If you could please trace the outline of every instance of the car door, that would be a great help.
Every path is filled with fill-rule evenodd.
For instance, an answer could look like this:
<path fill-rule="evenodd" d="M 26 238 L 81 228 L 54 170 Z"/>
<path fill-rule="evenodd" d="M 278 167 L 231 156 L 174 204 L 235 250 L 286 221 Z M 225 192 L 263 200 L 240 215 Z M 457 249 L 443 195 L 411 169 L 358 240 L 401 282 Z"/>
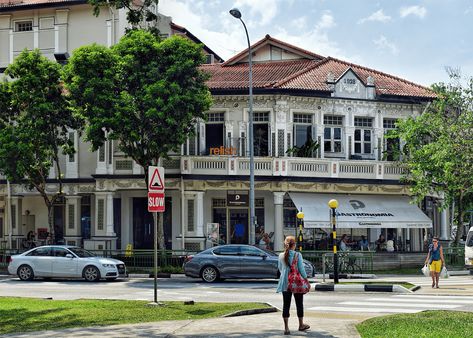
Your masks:
<path fill-rule="evenodd" d="M 52 273 L 54 277 L 77 277 L 78 273 L 77 274 L 78 260 L 71 252 L 65 248 L 61 247 L 53 247 Z M 66 257 L 69 253 L 72 257 Z"/>
<path fill-rule="evenodd" d="M 273 260 L 269 259 L 269 255 L 264 251 L 252 246 L 242 246 L 241 251 L 241 274 L 246 278 L 274 278 L 276 275 L 277 263 Z"/>
<path fill-rule="evenodd" d="M 51 247 L 40 247 L 28 253 L 25 263 L 29 264 L 33 269 L 35 276 L 42 277 L 47 277 L 52 276 L 52 264 Z"/>
<path fill-rule="evenodd" d="M 220 246 L 213 250 L 213 254 L 215 257 L 215 264 L 219 271 L 221 278 L 240 278 L 240 264 L 241 266 L 240 246 L 236 245 L 223 245 L 225 246 Z"/>

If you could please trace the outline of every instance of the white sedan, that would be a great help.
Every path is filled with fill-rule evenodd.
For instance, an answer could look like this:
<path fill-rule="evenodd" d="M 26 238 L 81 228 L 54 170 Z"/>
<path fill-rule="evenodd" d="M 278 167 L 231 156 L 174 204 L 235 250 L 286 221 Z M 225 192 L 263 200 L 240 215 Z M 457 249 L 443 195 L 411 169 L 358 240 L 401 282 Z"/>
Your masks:
<path fill-rule="evenodd" d="M 126 277 L 127 275 L 125 264 L 121 261 L 110 258 L 97 257 L 92 253 L 79 247 L 58 245 L 51 245 L 34 248 L 18 255 L 11 256 L 8 268 L 9 274 L 16 275 L 22 280 L 27 281 L 32 280 L 36 277 L 49 278 L 83 278 L 87 281 L 94 282 L 104 278 L 108 280 L 113 280 L 119 277 Z"/>

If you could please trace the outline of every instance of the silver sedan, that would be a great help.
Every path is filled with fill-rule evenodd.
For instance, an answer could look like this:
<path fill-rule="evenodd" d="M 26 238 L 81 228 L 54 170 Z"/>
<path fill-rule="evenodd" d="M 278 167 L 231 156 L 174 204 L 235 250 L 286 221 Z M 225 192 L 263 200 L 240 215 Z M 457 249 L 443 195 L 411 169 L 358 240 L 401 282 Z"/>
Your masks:
<path fill-rule="evenodd" d="M 43 246 L 35 248 L 18 255 L 13 255 L 10 259 L 8 270 L 10 274 L 17 275 L 22 280 L 27 281 L 32 280 L 36 277 L 49 278 L 83 278 L 87 281 L 94 282 L 104 278 L 108 280 L 113 280 L 119 277 L 126 277 L 127 274 L 125 264 L 121 261 L 115 259 L 99 257 L 88 251 L 78 247 L 68 246 L 50 245 L 52 246 Z"/>
<path fill-rule="evenodd" d="M 249 245 L 222 245 L 201 252 L 193 256 L 188 256 L 183 266 L 186 276 L 192 277 L 201 278 L 206 282 L 212 282 L 225 279 L 248 279 L 271 278 L 279 278 L 278 263 L 278 255 L 271 251 L 265 250 Z M 313 277 L 315 273 L 313 265 L 304 259 L 303 263 L 308 277 Z"/>

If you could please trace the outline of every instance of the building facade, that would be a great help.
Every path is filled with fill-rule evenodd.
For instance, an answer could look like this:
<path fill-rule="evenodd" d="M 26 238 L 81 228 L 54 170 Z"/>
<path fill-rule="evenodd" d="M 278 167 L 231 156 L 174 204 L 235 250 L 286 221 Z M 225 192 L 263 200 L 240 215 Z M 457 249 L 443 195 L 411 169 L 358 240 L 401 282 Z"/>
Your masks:
<path fill-rule="evenodd" d="M 268 36 L 252 45 L 254 65 L 254 141 L 252 146 L 248 140 L 248 50 L 243 51 L 225 62 L 205 46 L 209 64 L 201 67 L 212 76 L 208 82 L 214 102 L 207 119 L 196 124 L 196 134 L 183 145 L 180 154 L 170 154 L 169 159 L 164 159 L 166 192 L 164 226 L 166 249 L 200 250 L 216 243 L 243 243 L 257 244 L 263 233 L 269 233 L 274 249 L 281 250 L 284 236 L 297 234 L 295 213 L 302 208 L 306 215 L 305 241 L 308 248 L 323 249 L 327 247 L 328 208 L 319 207 L 333 197 L 345 202 L 340 208 L 341 233 L 346 233 L 356 239 L 366 236 L 372 244 L 382 234 L 395 240 L 399 250 L 421 251 L 427 232 L 448 238 L 448 212 L 437 210 L 435 198 L 427 198 L 422 208 L 432 221 L 424 219 L 421 210 L 408 204 L 409 189 L 399 181 L 404 169 L 394 161 L 400 141 L 384 139 L 385 132 L 395 127 L 396 120 L 420 114 L 434 97 L 433 93 L 424 87 L 378 71 L 307 51 Z M 153 220 L 148 211 L 143 169 L 118 150 L 111 140 L 93 154 L 75 132 L 71 130 L 77 149 L 76 155 L 63 158 L 62 166 L 65 173 L 65 197 L 53 208 L 57 240 L 91 249 L 123 249 L 129 244 L 138 249 L 153 248 Z M 22 49 L 40 48 L 44 54 L 56 59 L 82 45 L 95 42 L 110 46 L 116 43 L 125 30 L 124 13 L 104 9 L 96 19 L 85 1 L 65 1 L 38 7 L 0 6 L 0 67 L 6 67 Z M 29 231 L 42 232 L 47 226 L 47 213 L 43 201 L 35 191 L 1 180 L 0 185 L 4 206 L 0 215 L 0 236 L 5 246 L 20 247 Z M 256 187 L 255 200 L 256 224 L 249 225 L 249 147 L 254 146 Z M 162 16 L 159 29 L 163 35 L 180 34 L 200 43 L 189 31 Z M 250 226 L 255 226 L 256 239 L 250 243 Z M 402 208 L 398 215 L 393 211 L 398 204 Z M 52 181 L 48 187 L 53 191 L 56 187 Z M 399 214 L 410 215 L 405 220 Z M 11 207 L 4 208 L 7 200 Z"/>

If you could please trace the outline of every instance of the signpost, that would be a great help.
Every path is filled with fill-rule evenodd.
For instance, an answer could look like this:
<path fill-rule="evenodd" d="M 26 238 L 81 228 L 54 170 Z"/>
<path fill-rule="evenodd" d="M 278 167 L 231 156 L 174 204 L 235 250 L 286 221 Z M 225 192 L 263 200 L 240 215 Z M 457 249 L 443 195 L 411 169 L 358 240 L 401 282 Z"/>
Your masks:
<path fill-rule="evenodd" d="M 148 169 L 148 211 L 153 212 L 154 224 L 154 302 L 156 306 L 158 304 L 157 297 L 157 260 L 158 262 L 157 251 L 158 251 L 157 244 L 158 240 L 157 235 L 157 228 L 158 212 L 163 213 L 165 210 L 165 200 L 164 169 L 163 167 L 149 166 Z"/>

